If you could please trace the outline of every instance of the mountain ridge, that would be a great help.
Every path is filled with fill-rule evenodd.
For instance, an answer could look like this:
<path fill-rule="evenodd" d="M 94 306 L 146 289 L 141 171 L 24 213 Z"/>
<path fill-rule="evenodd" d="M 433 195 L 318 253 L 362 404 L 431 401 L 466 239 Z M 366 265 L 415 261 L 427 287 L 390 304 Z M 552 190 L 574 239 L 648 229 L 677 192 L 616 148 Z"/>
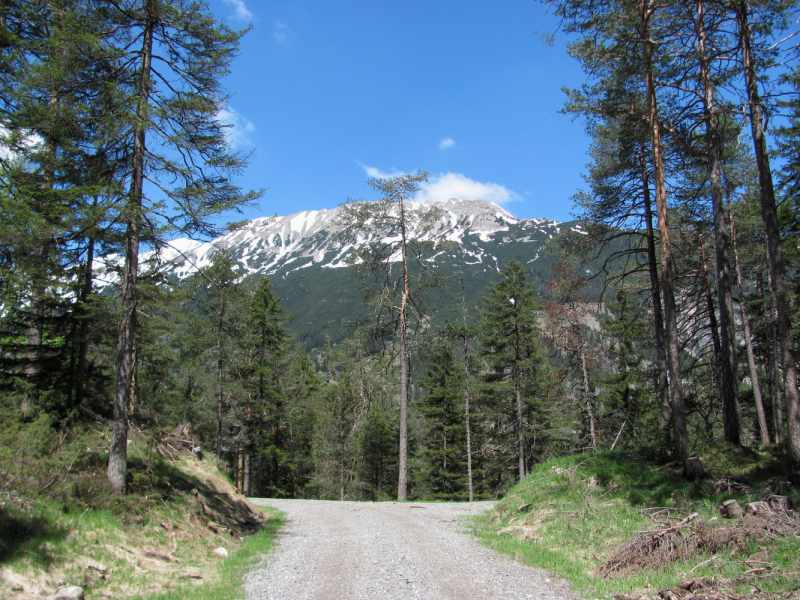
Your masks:
<path fill-rule="evenodd" d="M 341 268 L 347 266 L 353 246 L 339 243 L 335 237 L 341 228 L 335 223 L 339 212 L 338 208 L 304 211 L 285 216 L 265 217 L 254 219 L 241 227 L 218 238 L 204 243 L 182 238 L 172 241 L 158 253 L 150 252 L 142 254 L 142 263 L 155 260 L 160 269 L 165 269 L 181 280 L 209 264 L 214 251 L 221 248 L 230 251 L 244 273 L 250 275 L 286 276 L 292 271 L 317 265 L 323 268 Z M 469 237 L 476 236 L 482 244 L 490 243 L 498 233 L 507 232 L 514 226 L 529 233 L 544 233 L 550 238 L 560 233 L 562 224 L 548 219 L 518 219 L 499 206 L 489 201 L 451 199 L 446 202 L 409 202 L 410 210 L 418 210 L 435 205 L 441 210 L 441 217 L 428 236 L 420 238 L 459 243 L 464 256 L 482 261 L 486 253 L 479 243 Z M 534 241 L 529 234 L 515 241 Z M 369 238 L 365 236 L 358 241 L 365 244 Z M 416 233 L 412 231 L 409 236 L 414 237 Z"/>
<path fill-rule="evenodd" d="M 347 266 L 356 246 L 340 241 L 337 208 L 303 211 L 289 215 L 257 218 L 215 240 L 201 242 L 180 238 L 172 241 L 158 251 L 143 253 L 140 260 L 142 270 L 156 269 L 178 284 L 209 263 L 214 252 L 223 248 L 231 252 L 245 278 L 268 276 L 286 311 L 294 317 L 288 327 L 302 348 L 309 350 L 340 341 L 353 334 L 353 322 L 368 316 L 368 309 L 362 304 L 361 282 Z M 558 259 L 548 247 L 548 242 L 567 229 L 583 233 L 577 222 L 560 223 L 549 219 L 520 219 L 488 200 L 452 200 L 434 203 L 441 210 L 438 222 L 421 239 L 443 243 L 423 258 L 445 279 L 444 287 L 428 291 L 425 311 L 434 323 L 443 324 L 445 319 L 460 319 L 462 299 L 471 315 L 476 316 L 488 287 L 500 279 L 500 271 L 514 258 L 524 264 L 530 274 L 530 279 L 541 291 Z M 412 211 L 431 207 L 431 202 L 413 202 L 408 205 Z M 364 244 L 372 239 L 366 232 L 355 244 Z M 410 231 L 412 238 L 421 232 Z"/>

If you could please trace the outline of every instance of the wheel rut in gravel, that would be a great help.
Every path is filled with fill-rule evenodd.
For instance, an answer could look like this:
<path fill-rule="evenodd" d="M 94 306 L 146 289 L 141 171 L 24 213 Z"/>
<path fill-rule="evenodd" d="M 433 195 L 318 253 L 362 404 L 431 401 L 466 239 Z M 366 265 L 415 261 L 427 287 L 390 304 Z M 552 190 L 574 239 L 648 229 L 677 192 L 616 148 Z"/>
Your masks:
<path fill-rule="evenodd" d="M 246 600 L 418 599 L 423 600 L 535 599 L 574 600 L 578 597 L 565 584 L 542 571 L 525 566 L 484 546 L 468 533 L 465 518 L 491 509 L 491 502 L 461 503 L 374 503 L 301 500 L 249 499 L 254 505 L 275 507 L 287 514 L 287 525 L 279 534 L 277 548 L 249 573 L 245 581 Z"/>

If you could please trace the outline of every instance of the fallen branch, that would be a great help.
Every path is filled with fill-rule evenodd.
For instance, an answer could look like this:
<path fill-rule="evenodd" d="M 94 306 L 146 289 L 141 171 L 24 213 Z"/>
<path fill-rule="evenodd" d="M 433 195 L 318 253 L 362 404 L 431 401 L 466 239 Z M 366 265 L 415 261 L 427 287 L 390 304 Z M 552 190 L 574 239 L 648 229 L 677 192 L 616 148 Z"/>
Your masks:
<path fill-rule="evenodd" d="M 1 494 L 34 504 L 44 507 L 46 507 L 46 505 L 38 501 L 10 492 L 0 491 L 0 495 Z"/>
<path fill-rule="evenodd" d="M 610 449 L 610 450 L 614 450 L 615 447 L 619 439 L 626 424 L 626 421 L 624 421 L 612 445 Z"/>
<path fill-rule="evenodd" d="M 690 574 L 692 573 L 697 569 L 707 564 L 717 560 L 720 557 L 716 556 L 713 556 L 713 557 L 701 563 L 700 563 L 690 570 Z"/>

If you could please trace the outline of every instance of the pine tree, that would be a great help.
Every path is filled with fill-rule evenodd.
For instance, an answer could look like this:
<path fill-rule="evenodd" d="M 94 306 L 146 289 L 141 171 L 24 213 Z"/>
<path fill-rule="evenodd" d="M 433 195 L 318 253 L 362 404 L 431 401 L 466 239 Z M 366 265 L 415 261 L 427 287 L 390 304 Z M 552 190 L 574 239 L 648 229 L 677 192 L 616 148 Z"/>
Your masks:
<path fill-rule="evenodd" d="M 487 392 L 496 411 L 503 415 L 514 434 L 513 446 L 515 451 L 517 479 L 522 480 L 531 468 L 528 451 L 528 428 L 530 423 L 524 418 L 534 400 L 536 379 L 544 366 L 543 354 L 538 341 L 539 333 L 536 312 L 538 305 L 533 285 L 525 281 L 527 277 L 521 264 L 513 259 L 501 273 L 501 280 L 489 288 L 482 311 L 481 326 L 481 355 L 486 367 L 484 378 L 488 385 Z"/>
<path fill-rule="evenodd" d="M 408 423 L 409 335 L 415 325 L 426 321 L 421 306 L 421 295 L 425 288 L 435 285 L 437 278 L 429 263 L 422 261 L 423 254 L 433 248 L 432 243 L 424 239 L 434 226 L 440 213 L 436 206 L 412 208 L 409 204 L 421 183 L 428 179 L 424 171 L 385 179 L 372 179 L 367 183 L 382 194 L 381 200 L 352 202 L 341 207 L 336 224 L 343 229 L 340 238 L 344 243 L 351 243 L 366 235 L 369 241 L 353 254 L 350 261 L 359 277 L 370 282 L 365 288 L 365 299 L 375 310 L 370 336 L 382 344 L 391 337 L 394 343 L 392 357 L 397 357 L 400 367 L 400 441 L 399 446 L 398 501 L 406 501 L 408 482 Z"/>
<path fill-rule="evenodd" d="M 286 389 L 289 367 L 288 347 L 290 339 L 284 325 L 288 320 L 268 278 L 264 276 L 258 281 L 249 301 L 246 338 L 242 343 L 247 347 L 250 361 L 247 410 L 244 422 L 243 445 L 248 451 L 258 452 L 258 470 L 253 482 L 257 489 L 270 496 L 295 495 L 298 486 L 292 458 L 294 447 L 293 431 L 288 427 L 287 402 L 290 397 Z M 307 396 L 307 390 L 297 390 L 297 400 Z"/>
<path fill-rule="evenodd" d="M 614 317 L 601 319 L 602 330 L 608 341 L 608 352 L 613 366 L 602 378 L 601 383 L 605 389 L 607 401 L 611 414 L 619 428 L 621 442 L 616 446 L 633 448 L 653 443 L 652 432 L 658 429 L 659 408 L 653 399 L 658 397 L 654 392 L 659 386 L 658 378 L 651 378 L 646 365 L 646 358 L 648 354 L 648 329 L 646 317 L 639 308 L 639 302 L 635 295 L 623 287 L 616 289 L 613 300 L 606 303 Z"/>
<path fill-rule="evenodd" d="M 463 499 L 466 480 L 465 457 L 466 453 L 464 421 L 462 415 L 463 409 L 461 401 L 463 386 L 463 375 L 454 358 L 452 349 L 447 343 L 436 345 L 426 363 L 427 374 L 421 385 L 426 392 L 416 403 L 417 410 L 426 418 L 424 438 L 424 448 L 421 455 L 426 471 L 423 477 L 429 488 L 433 499 Z"/>
<path fill-rule="evenodd" d="M 221 459 L 225 448 L 229 446 L 233 435 L 239 434 L 241 429 L 241 407 L 245 397 L 244 385 L 247 363 L 240 341 L 243 337 L 247 298 L 237 263 L 228 251 L 217 248 L 210 265 L 198 271 L 192 278 L 192 310 L 191 321 L 184 335 L 191 352 L 199 356 L 199 371 L 196 392 L 207 407 L 205 419 L 208 428 L 214 429 L 207 432 L 217 458 Z"/>
<path fill-rule="evenodd" d="M 128 415 L 130 384 L 134 366 L 139 246 L 141 239 L 157 242 L 160 226 L 168 226 L 187 234 L 212 234 L 215 230 L 209 219 L 221 212 L 232 209 L 256 197 L 257 193 L 242 194 L 230 178 L 245 165 L 242 157 L 231 154 L 226 144 L 223 126 L 216 117 L 226 101 L 221 82 L 236 51 L 242 32 L 233 31 L 213 18 L 206 5 L 186 0 L 111 0 L 99 9 L 105 21 L 114 26 L 109 38 L 116 52 L 119 69 L 118 84 L 126 93 L 125 112 L 119 112 L 117 117 L 128 127 L 130 164 L 126 174 L 130 185 L 120 210 L 120 219 L 125 228 L 121 302 L 122 316 L 119 327 L 114 421 L 108 467 L 108 479 L 115 493 L 124 493 L 126 484 Z M 145 174 L 155 185 L 151 188 L 145 187 Z"/>
<path fill-rule="evenodd" d="M 585 282 L 583 278 L 575 276 L 574 272 L 563 261 L 555 266 L 546 286 L 550 299 L 544 303 L 545 335 L 567 360 L 569 369 L 577 372 L 588 422 L 590 446 L 593 451 L 597 451 L 597 421 L 593 390 L 590 378 L 590 372 L 596 365 L 596 352 L 589 340 L 588 322 L 592 315 L 594 308 L 586 299 L 577 295 Z"/>

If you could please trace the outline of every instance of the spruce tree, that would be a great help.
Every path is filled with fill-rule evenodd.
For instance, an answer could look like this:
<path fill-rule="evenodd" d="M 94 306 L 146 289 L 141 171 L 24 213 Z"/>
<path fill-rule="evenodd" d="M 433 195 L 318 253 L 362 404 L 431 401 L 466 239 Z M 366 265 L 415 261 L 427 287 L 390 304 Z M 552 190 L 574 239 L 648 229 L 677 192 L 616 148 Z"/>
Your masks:
<path fill-rule="evenodd" d="M 539 335 L 538 320 L 536 314 L 538 303 L 533 284 L 526 282 L 527 276 L 520 262 L 514 258 L 501 273 L 501 280 L 489 288 L 482 311 L 481 326 L 481 354 L 486 370 L 484 377 L 487 384 L 487 393 L 496 411 L 504 416 L 508 428 L 514 435 L 513 445 L 516 462 L 517 480 L 522 480 L 531 469 L 528 451 L 528 429 L 530 424 L 525 418 L 529 408 L 535 401 L 537 377 L 543 369 L 545 361 L 538 339 Z"/>
<path fill-rule="evenodd" d="M 434 499 L 463 499 L 464 486 L 466 482 L 465 463 L 465 432 L 462 414 L 463 375 L 454 357 L 452 349 L 447 343 L 436 345 L 426 363 L 427 374 L 421 385 L 426 392 L 416 403 L 417 409 L 426 419 L 424 441 L 424 448 L 421 455 L 426 471 L 424 478 Z"/>

